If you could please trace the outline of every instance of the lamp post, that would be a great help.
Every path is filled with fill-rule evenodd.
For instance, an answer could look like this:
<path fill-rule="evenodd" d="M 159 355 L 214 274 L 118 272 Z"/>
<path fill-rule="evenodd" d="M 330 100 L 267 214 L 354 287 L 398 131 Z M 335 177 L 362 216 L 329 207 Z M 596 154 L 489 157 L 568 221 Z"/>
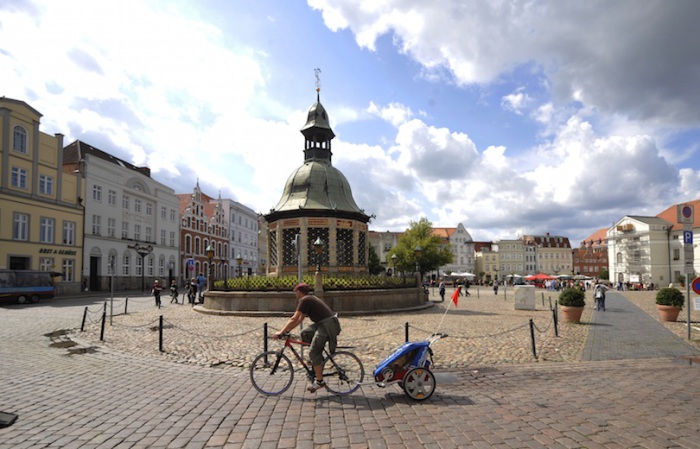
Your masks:
<path fill-rule="evenodd" d="M 239 253 L 236 259 L 237 265 L 238 265 L 239 277 L 242 277 L 242 265 L 243 259 L 241 255 Z"/>
<path fill-rule="evenodd" d="M 221 264 L 222 272 L 224 276 L 224 290 L 227 291 L 228 291 L 228 282 L 227 269 L 225 266 L 225 259 L 223 256 L 221 259 Z"/>
<path fill-rule="evenodd" d="M 319 238 L 321 237 L 317 237 L 313 244 L 315 250 L 317 254 L 317 272 L 321 272 L 321 254 L 322 256 L 324 242 Z"/>
<path fill-rule="evenodd" d="M 421 246 L 420 245 L 416 245 L 414 249 L 414 254 L 416 262 L 417 281 L 420 287 L 421 281 L 421 277 L 419 260 L 422 254 L 423 250 Z"/>
<path fill-rule="evenodd" d="M 209 264 L 209 270 L 207 284 L 207 288 L 208 290 L 212 290 L 213 284 L 212 275 L 213 277 L 213 265 L 212 263 L 215 251 L 213 247 L 210 243 L 205 250 L 206 256 L 208 260 Z"/>
<path fill-rule="evenodd" d="M 152 245 L 142 245 L 138 243 L 132 244 L 127 247 L 133 249 L 138 253 L 141 258 L 141 273 L 142 281 L 141 285 L 142 289 L 142 293 L 145 292 L 145 265 L 144 260 L 146 256 L 150 254 L 153 250 Z"/>
<path fill-rule="evenodd" d="M 392 275 L 395 276 L 396 276 L 396 265 L 397 255 L 395 254 L 394 253 L 391 257 L 393 265 L 393 271 Z"/>

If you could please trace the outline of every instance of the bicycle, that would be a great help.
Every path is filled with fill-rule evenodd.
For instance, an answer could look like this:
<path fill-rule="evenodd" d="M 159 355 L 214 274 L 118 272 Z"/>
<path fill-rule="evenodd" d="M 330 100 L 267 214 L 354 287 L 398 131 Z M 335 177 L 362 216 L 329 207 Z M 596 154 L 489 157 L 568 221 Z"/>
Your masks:
<path fill-rule="evenodd" d="M 294 378 L 294 367 L 290 358 L 285 355 L 286 348 L 290 348 L 293 355 L 306 372 L 309 382 L 313 382 L 315 375 L 312 367 L 309 363 L 305 362 L 299 352 L 293 345 L 308 346 L 310 344 L 293 338 L 290 333 L 284 333 L 284 344 L 279 351 L 263 351 L 253 361 L 250 368 L 250 378 L 255 389 L 263 394 L 272 396 L 284 393 L 291 385 Z M 364 377 L 364 368 L 359 358 L 349 351 L 339 350 L 332 354 L 324 346 L 323 374 L 327 389 L 336 395 L 346 395 L 354 392 L 360 387 Z M 349 349 L 352 347 L 340 347 L 337 349 Z"/>

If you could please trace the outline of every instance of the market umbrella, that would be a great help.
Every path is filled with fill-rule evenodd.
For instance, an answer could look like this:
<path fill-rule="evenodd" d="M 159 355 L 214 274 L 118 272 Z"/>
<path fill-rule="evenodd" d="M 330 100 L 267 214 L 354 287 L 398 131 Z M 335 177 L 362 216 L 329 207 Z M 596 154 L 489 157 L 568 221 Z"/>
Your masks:
<path fill-rule="evenodd" d="M 527 276 L 525 279 L 529 281 L 539 281 L 552 280 L 557 279 L 553 276 L 551 276 L 543 273 L 539 273 L 535 275 Z"/>

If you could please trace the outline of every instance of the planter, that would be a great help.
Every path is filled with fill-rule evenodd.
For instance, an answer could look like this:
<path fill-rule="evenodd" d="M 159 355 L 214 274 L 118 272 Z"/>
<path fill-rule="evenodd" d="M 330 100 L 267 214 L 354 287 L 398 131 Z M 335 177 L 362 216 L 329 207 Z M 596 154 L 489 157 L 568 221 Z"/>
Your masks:
<path fill-rule="evenodd" d="M 656 305 L 661 321 L 670 322 L 675 322 L 681 310 L 680 308 L 672 306 L 662 305 Z"/>
<path fill-rule="evenodd" d="M 584 309 L 584 307 L 560 306 L 562 319 L 565 322 L 580 323 L 580 319 Z"/>

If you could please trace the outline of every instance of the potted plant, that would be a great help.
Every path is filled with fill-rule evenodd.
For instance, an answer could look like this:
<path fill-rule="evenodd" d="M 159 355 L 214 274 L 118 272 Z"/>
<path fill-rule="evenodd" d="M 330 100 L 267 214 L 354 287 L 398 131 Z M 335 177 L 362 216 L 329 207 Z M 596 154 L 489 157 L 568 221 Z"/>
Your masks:
<path fill-rule="evenodd" d="M 656 303 L 660 318 L 662 321 L 675 322 L 679 314 L 683 307 L 685 301 L 683 293 L 679 289 L 668 287 L 658 290 L 656 297 Z"/>
<path fill-rule="evenodd" d="M 558 302 L 561 307 L 562 317 L 565 322 L 579 323 L 585 304 L 585 292 L 578 288 L 573 287 L 571 288 L 567 288 L 562 291 L 559 296 Z"/>

